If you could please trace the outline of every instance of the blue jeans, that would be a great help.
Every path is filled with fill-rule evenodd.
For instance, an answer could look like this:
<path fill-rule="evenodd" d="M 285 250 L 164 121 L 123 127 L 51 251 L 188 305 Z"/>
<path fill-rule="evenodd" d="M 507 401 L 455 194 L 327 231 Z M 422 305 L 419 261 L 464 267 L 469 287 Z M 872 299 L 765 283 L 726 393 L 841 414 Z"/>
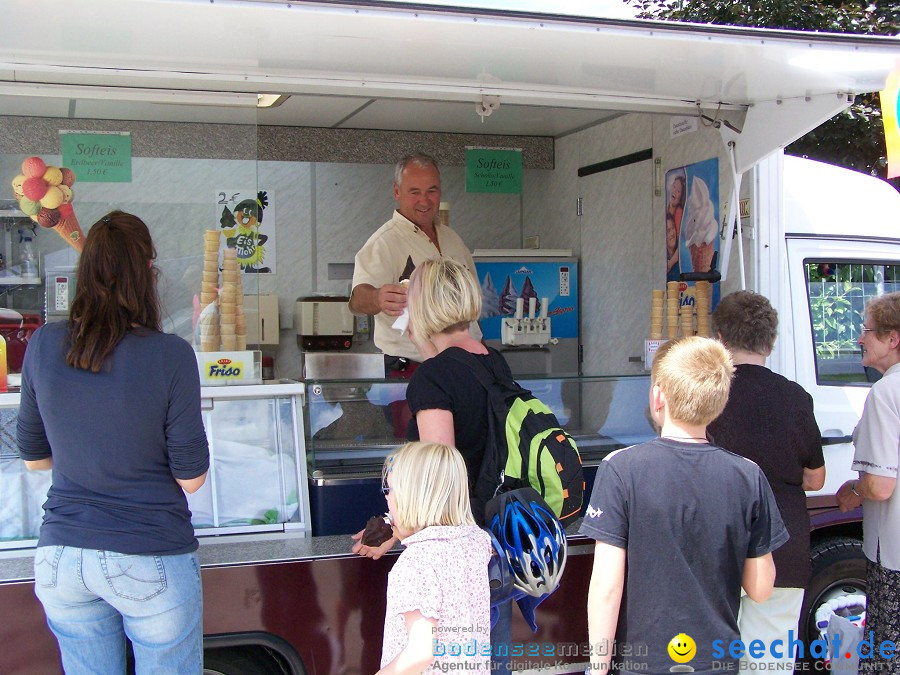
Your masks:
<path fill-rule="evenodd" d="M 511 672 L 511 662 L 509 651 L 511 647 L 512 627 L 512 613 L 513 601 L 509 600 L 497 606 L 499 613 L 497 621 L 491 628 L 490 637 L 492 649 L 491 666 L 493 672 L 506 673 Z"/>
<path fill-rule="evenodd" d="M 168 556 L 134 555 L 64 546 L 43 546 L 35 550 L 35 592 L 44 608 L 49 626 L 59 643 L 64 669 L 67 675 L 125 673 L 126 635 L 132 641 L 137 674 L 162 673 L 197 674 L 202 673 L 202 592 L 197 552 Z"/>

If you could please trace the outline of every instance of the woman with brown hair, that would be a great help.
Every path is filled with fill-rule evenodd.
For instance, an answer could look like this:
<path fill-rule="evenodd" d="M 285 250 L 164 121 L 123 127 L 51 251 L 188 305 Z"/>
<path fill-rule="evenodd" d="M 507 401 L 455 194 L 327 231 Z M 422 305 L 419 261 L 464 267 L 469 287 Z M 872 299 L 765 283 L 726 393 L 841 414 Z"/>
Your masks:
<path fill-rule="evenodd" d="M 765 296 L 749 291 L 737 291 L 722 298 L 712 316 L 714 331 L 730 353 L 736 370 L 727 403 L 721 415 L 708 426 L 708 432 L 716 445 L 754 461 L 763 471 L 774 493 L 776 502 L 790 537 L 786 544 L 773 552 L 777 573 L 773 595 L 763 603 L 746 596 L 741 598 L 739 621 L 742 639 L 748 644 L 757 638 L 767 645 L 780 638 L 787 646 L 779 656 L 771 652 L 759 656 L 743 655 L 740 668 L 792 669 L 795 657 L 789 638 L 791 631 L 796 635 L 806 586 L 810 577 L 810 524 L 806 504 L 806 490 L 820 490 L 824 485 L 826 474 L 820 431 L 815 417 L 812 397 L 799 385 L 770 370 L 765 364 L 775 345 L 778 322 L 777 312 Z"/>
<path fill-rule="evenodd" d="M 209 464 L 208 446 L 201 417 L 199 375 L 193 350 L 182 338 L 160 332 L 156 253 L 147 226 L 136 216 L 114 210 L 91 227 L 77 267 L 77 287 L 68 322 L 46 324 L 33 334 L 24 360 L 17 437 L 19 452 L 28 469 L 53 469 L 35 560 L 35 588 L 60 647 L 66 673 L 125 672 L 126 634 L 132 643 L 138 672 L 200 673 L 202 669 L 202 598 L 197 549 L 185 492 L 195 492 L 204 483 Z"/>

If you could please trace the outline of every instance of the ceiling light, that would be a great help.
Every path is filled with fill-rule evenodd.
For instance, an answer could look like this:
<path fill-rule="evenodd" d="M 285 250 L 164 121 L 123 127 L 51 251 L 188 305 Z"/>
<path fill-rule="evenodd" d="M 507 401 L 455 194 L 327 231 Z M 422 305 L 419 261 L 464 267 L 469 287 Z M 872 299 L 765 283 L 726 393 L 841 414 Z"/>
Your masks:
<path fill-rule="evenodd" d="M 280 106 L 290 96 L 283 94 L 265 94 L 261 93 L 257 95 L 257 108 L 271 108 Z"/>
<path fill-rule="evenodd" d="M 96 99 L 122 101 L 140 101 L 161 104 L 239 107 L 253 107 L 256 99 L 254 94 L 246 93 L 211 91 L 99 86 L 9 82 L 0 82 L 0 95 L 82 99 Z"/>

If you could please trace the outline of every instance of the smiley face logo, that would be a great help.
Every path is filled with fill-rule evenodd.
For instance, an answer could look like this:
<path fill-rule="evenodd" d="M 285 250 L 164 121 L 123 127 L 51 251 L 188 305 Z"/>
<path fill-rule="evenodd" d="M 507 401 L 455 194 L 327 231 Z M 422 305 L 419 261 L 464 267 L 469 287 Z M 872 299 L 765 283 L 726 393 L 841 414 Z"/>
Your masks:
<path fill-rule="evenodd" d="M 678 633 L 668 644 L 667 650 L 671 659 L 677 663 L 682 664 L 689 662 L 696 654 L 696 645 L 693 639 L 688 635 L 684 633 Z"/>

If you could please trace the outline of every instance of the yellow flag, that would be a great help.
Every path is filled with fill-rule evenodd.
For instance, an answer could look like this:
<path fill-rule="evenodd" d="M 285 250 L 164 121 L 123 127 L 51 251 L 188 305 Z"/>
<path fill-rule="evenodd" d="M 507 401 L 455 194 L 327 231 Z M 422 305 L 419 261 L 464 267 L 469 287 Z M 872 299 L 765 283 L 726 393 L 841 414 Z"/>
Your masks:
<path fill-rule="evenodd" d="M 898 110 L 900 103 L 900 69 L 892 71 L 887 81 L 886 88 L 880 92 L 880 98 L 888 161 L 887 177 L 892 178 L 900 176 L 900 118 L 898 118 Z"/>

